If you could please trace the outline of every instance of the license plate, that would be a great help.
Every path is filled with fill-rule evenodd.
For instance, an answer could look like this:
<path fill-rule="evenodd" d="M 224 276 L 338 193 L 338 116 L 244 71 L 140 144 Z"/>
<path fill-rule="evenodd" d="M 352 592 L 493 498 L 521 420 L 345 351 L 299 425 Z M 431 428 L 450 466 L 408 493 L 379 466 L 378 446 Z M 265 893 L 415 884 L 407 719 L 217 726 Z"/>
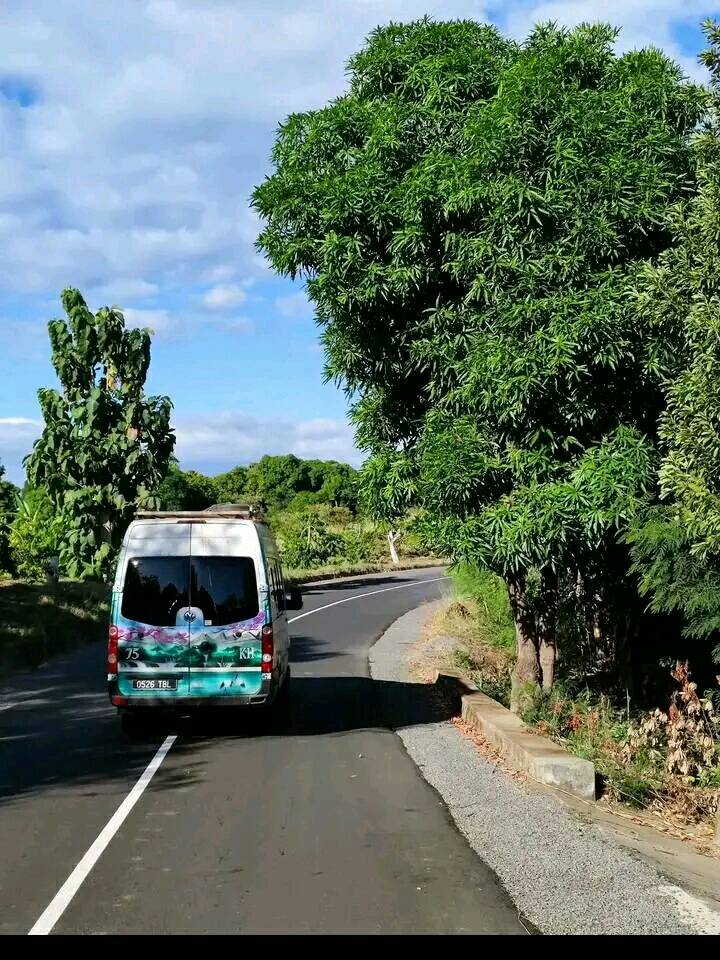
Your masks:
<path fill-rule="evenodd" d="M 159 691 L 177 690 L 177 679 L 162 679 L 154 678 L 152 679 L 132 679 L 132 690 L 157 690 Z"/>

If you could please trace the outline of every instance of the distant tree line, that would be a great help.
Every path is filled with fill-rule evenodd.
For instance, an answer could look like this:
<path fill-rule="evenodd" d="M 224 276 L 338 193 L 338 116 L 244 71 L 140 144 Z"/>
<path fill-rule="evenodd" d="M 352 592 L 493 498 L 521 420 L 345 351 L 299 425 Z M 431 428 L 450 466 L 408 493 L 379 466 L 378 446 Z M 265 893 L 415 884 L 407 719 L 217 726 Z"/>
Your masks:
<path fill-rule="evenodd" d="M 349 465 L 335 461 L 303 460 L 291 454 L 275 456 L 267 455 L 249 466 L 237 466 L 224 473 L 211 477 L 193 470 L 183 471 L 175 461 L 170 463 L 167 475 L 154 492 L 164 510 L 201 510 L 214 503 L 259 502 L 270 512 L 287 509 L 296 512 L 309 506 L 323 503 L 346 508 L 355 513 L 358 496 L 357 471 Z"/>

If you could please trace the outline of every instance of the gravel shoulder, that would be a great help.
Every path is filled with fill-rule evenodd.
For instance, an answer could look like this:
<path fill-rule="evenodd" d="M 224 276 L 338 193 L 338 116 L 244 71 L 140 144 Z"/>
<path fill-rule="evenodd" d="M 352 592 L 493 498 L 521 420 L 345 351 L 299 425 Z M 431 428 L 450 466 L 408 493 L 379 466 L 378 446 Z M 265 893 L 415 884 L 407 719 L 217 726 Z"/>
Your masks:
<path fill-rule="evenodd" d="M 582 823 L 554 797 L 525 787 L 488 760 L 451 722 L 445 721 L 413 724 L 396 730 L 423 776 L 439 792 L 457 826 L 481 859 L 496 871 L 518 909 L 543 933 L 623 935 L 720 934 L 720 912 L 662 876 L 654 867 L 636 857 L 592 823 Z M 432 606 L 424 605 L 397 619 L 370 651 L 370 671 L 373 679 L 410 683 L 407 656 L 418 638 Z"/>

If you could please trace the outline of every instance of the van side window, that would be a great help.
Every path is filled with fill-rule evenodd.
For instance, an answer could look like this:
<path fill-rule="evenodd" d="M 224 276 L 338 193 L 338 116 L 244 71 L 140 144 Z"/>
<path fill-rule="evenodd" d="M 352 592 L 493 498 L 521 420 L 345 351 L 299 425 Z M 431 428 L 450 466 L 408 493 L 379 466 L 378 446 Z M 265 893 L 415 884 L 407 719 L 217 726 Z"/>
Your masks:
<path fill-rule="evenodd" d="M 277 561 L 273 563 L 277 585 L 277 604 L 280 611 L 285 611 L 286 607 L 286 600 L 284 584 L 281 569 Z"/>

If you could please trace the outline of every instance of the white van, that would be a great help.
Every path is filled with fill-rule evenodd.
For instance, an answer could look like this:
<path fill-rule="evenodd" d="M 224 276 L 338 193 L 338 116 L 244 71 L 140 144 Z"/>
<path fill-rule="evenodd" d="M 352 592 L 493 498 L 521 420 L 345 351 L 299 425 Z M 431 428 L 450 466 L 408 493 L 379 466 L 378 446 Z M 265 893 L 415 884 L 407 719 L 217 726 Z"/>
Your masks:
<path fill-rule="evenodd" d="M 189 708 L 203 706 L 256 706 L 272 704 L 290 681 L 287 610 L 302 607 L 299 588 L 286 589 L 276 546 L 270 528 L 254 510 L 242 505 L 221 504 L 200 512 L 144 512 L 131 523 L 124 538 L 114 581 L 108 643 L 107 671 L 110 699 L 128 726 L 147 708 Z"/>

